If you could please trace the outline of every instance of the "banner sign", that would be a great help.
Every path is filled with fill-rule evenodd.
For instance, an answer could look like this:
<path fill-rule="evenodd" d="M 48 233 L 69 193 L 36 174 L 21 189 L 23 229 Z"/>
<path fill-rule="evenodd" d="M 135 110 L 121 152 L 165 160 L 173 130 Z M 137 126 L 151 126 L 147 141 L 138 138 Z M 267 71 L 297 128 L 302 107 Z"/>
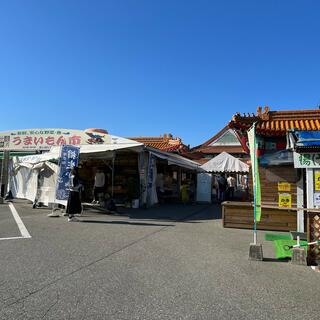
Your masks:
<path fill-rule="evenodd" d="M 286 182 L 278 182 L 278 191 L 283 191 L 281 192 L 285 191 L 290 192 L 291 190 L 291 184 Z"/>
<path fill-rule="evenodd" d="M 257 147 L 257 143 L 255 133 L 255 126 L 254 126 L 247 132 L 250 150 L 250 154 L 252 169 L 253 186 L 254 190 L 255 204 L 255 219 L 258 223 L 259 222 L 261 218 L 261 193 L 260 180 L 258 166 L 258 158 L 256 152 L 258 148 Z"/>
<path fill-rule="evenodd" d="M 61 147 L 59 168 L 59 172 L 57 180 L 56 197 L 57 200 L 67 200 L 69 195 L 69 184 L 71 169 L 78 166 L 79 157 L 80 151 L 79 147 L 77 147 L 70 145 L 65 145 Z"/>
<path fill-rule="evenodd" d="M 291 208 L 291 194 L 287 193 L 283 193 L 279 194 L 279 200 L 278 204 L 280 208 Z"/>
<path fill-rule="evenodd" d="M 146 190 L 146 181 L 145 162 L 145 156 L 144 152 L 140 152 L 138 158 L 139 171 L 140 183 L 140 195 L 142 202 L 142 204 L 145 204 L 146 198 L 147 197 Z"/>
<path fill-rule="evenodd" d="M 0 132 L 0 151 L 7 150 L 22 151 L 30 151 L 41 150 L 48 151 L 53 146 L 66 145 L 64 144 L 72 145 L 95 144 L 107 144 L 111 143 L 111 137 L 105 130 L 99 129 L 74 130 L 64 129 L 29 129 L 25 130 L 18 130 L 14 131 Z"/>
<path fill-rule="evenodd" d="M 150 205 L 154 204 L 153 201 L 153 197 L 154 177 L 156 173 L 156 156 L 150 153 L 149 154 L 148 170 L 147 175 L 147 199 L 148 205 Z"/>
<path fill-rule="evenodd" d="M 320 168 L 320 153 L 300 153 L 294 152 L 294 167 L 297 168 Z"/>
<path fill-rule="evenodd" d="M 147 183 L 147 187 L 148 193 L 151 192 L 153 184 L 154 176 L 154 171 L 156 163 L 156 157 L 152 154 L 151 153 L 149 157 L 148 170 Z"/>

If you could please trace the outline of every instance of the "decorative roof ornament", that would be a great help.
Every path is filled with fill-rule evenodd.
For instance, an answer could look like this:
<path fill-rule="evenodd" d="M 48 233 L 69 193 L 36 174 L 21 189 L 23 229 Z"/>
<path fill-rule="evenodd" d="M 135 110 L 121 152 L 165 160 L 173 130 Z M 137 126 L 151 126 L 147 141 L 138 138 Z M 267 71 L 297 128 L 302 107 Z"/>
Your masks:
<path fill-rule="evenodd" d="M 231 121 L 237 121 L 237 119 L 241 118 L 241 116 L 240 112 L 238 112 L 234 115 L 233 116 Z"/>
<path fill-rule="evenodd" d="M 259 106 L 257 108 L 257 116 L 259 116 L 260 117 L 262 113 L 262 108 L 263 107 Z"/>
<path fill-rule="evenodd" d="M 270 111 L 269 107 L 267 106 L 264 107 L 264 111 L 262 111 L 262 107 L 260 106 L 258 106 L 257 109 L 257 115 L 261 120 L 268 121 L 270 119 L 270 115 L 269 111 Z"/>

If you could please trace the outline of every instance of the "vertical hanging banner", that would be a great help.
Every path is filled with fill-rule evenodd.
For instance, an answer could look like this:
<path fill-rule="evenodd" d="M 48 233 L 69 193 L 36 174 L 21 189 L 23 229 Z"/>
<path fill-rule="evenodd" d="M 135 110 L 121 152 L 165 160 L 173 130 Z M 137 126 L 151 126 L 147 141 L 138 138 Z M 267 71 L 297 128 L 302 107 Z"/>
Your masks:
<path fill-rule="evenodd" d="M 71 169 L 78 166 L 80 150 L 81 148 L 70 145 L 62 145 L 60 153 L 59 168 L 59 172 L 57 180 L 56 197 L 57 200 L 67 200 L 69 195 L 69 182 Z"/>
<path fill-rule="evenodd" d="M 147 174 L 147 199 L 148 205 L 152 205 L 154 202 L 153 196 L 154 180 L 155 171 L 156 161 L 156 157 L 151 153 L 149 153 L 148 171 Z"/>
<path fill-rule="evenodd" d="M 252 170 L 253 185 L 255 202 L 254 213 L 256 222 L 259 222 L 261 218 L 261 193 L 260 180 L 258 166 L 257 147 L 257 143 L 255 133 L 255 125 L 253 125 L 247 133 L 248 135 L 248 139 L 250 151 L 250 154 Z"/>
<path fill-rule="evenodd" d="M 145 203 L 146 195 L 146 181 L 145 162 L 145 156 L 144 152 L 140 152 L 138 156 L 138 165 L 140 181 L 140 193 L 141 203 L 143 204 Z"/>
<path fill-rule="evenodd" d="M 154 169 L 156 158 L 153 154 L 150 153 L 149 156 L 148 168 L 147 185 L 147 189 L 149 195 L 151 192 L 153 183 Z"/>

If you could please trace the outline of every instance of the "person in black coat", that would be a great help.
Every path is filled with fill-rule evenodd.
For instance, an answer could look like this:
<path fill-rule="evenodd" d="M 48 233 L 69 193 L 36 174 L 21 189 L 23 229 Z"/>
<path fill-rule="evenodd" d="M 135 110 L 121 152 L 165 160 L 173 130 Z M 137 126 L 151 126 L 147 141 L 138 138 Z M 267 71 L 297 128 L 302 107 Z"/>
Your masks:
<path fill-rule="evenodd" d="M 71 171 L 69 183 L 69 195 L 67 205 L 66 212 L 68 215 L 68 221 L 70 222 L 79 221 L 77 220 L 79 219 L 75 218 L 75 214 L 80 214 L 82 210 L 82 208 L 80 198 L 80 184 L 79 180 L 78 171 L 76 167 L 71 170 Z"/>

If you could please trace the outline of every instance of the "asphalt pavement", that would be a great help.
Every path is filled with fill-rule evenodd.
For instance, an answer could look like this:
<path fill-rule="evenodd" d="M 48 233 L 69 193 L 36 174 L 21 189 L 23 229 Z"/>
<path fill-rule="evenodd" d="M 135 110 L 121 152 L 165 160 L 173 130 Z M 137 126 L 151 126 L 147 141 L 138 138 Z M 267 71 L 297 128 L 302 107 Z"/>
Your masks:
<path fill-rule="evenodd" d="M 222 229 L 219 206 L 200 206 L 166 205 L 147 210 L 135 209 L 120 209 L 117 215 L 106 214 L 94 209 L 87 209 L 78 222 L 68 223 L 66 217 L 52 218 L 47 217 L 49 210 L 45 208 L 32 209 L 30 204 L 24 201 L 14 201 L 14 205 L 30 234 L 30 239 L 0 240 L 0 319 L 78 319 L 217 319 L 316 319 L 318 312 L 316 300 L 320 274 L 312 271 L 310 267 L 295 266 L 288 262 L 275 261 L 271 242 L 262 241 L 264 232 L 259 232 L 259 238 L 263 244 L 264 255 L 267 259 L 262 262 L 248 261 L 249 244 L 253 234 L 250 230 Z M 6 203 L 0 206 L 0 238 L 14 237 L 20 235 Z"/>

